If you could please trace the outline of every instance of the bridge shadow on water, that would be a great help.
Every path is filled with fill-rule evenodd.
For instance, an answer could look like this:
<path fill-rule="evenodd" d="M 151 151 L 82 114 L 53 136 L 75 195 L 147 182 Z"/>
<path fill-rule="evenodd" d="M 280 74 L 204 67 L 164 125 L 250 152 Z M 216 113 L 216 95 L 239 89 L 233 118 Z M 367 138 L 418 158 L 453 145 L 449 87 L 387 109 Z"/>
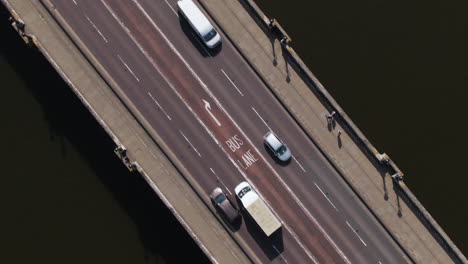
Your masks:
<path fill-rule="evenodd" d="M 0 26 L 2 34 L 2 43 L 0 47 L 0 54 L 23 81 L 30 95 L 40 106 L 45 122 L 49 127 L 49 141 L 61 141 L 61 156 L 67 156 L 69 151 L 66 141 L 70 143 L 84 161 L 92 170 L 98 179 L 108 190 L 119 206 L 129 217 L 138 230 L 138 235 L 144 247 L 146 261 L 156 258 L 163 259 L 164 263 L 209 263 L 208 259 L 168 209 L 139 174 L 135 173 L 130 173 L 113 152 L 115 146 L 113 142 L 77 97 L 37 49 L 27 47 L 8 22 L 9 12 L 0 4 Z M 82 223 L 67 223 L 72 226 Z M 86 225 L 81 230 L 87 230 Z M 11 90 L 15 87 L 6 87 Z"/>
<path fill-rule="evenodd" d="M 405 213 L 413 213 L 430 232 L 435 239 L 447 253 L 456 263 L 461 262 L 439 232 L 428 220 L 425 216 L 425 212 L 422 212 L 411 198 L 412 194 L 404 191 L 396 182 L 392 180 L 392 186 L 387 186 L 386 177 L 391 177 L 388 173 L 388 168 L 385 167 L 376 160 L 374 154 L 364 145 L 362 140 L 351 130 L 349 126 L 341 116 L 337 115 L 334 120 L 337 122 L 328 127 L 329 133 L 336 133 L 335 126 L 339 124 L 340 128 L 367 157 L 370 162 L 377 168 L 382 178 L 382 187 L 384 191 L 382 199 L 389 201 L 389 193 L 393 191 L 393 193 L 396 197 L 397 212 L 396 213 L 399 218 L 405 215 L 404 206 L 405 204 L 410 211 Z M 328 101 L 323 95 L 318 86 L 308 77 L 303 69 L 299 66 L 297 62 L 289 53 L 286 48 L 276 49 L 275 44 L 280 38 L 278 30 L 274 28 L 270 29 L 264 23 L 261 18 L 259 18 L 246 1 L 240 1 L 241 4 L 254 19 L 257 24 L 269 38 L 271 42 L 271 53 L 273 57 L 272 64 L 277 67 L 283 67 L 286 83 L 291 82 L 291 73 L 296 72 L 303 81 L 308 84 L 310 91 L 320 100 L 330 113 L 337 109 L 332 109 Z M 367 206 L 365 202 L 359 195 L 347 179 L 341 175 L 343 179 L 348 185 L 358 196 L 363 203 Z M 345 144 L 339 136 L 336 143 L 340 149 Z M 325 126 L 327 126 L 327 120 L 325 116 L 323 120 Z M 309 138 L 312 142 L 316 142 L 313 138 Z M 284 62 L 284 66 L 280 65 Z M 293 41 L 292 46 L 295 46 Z"/>

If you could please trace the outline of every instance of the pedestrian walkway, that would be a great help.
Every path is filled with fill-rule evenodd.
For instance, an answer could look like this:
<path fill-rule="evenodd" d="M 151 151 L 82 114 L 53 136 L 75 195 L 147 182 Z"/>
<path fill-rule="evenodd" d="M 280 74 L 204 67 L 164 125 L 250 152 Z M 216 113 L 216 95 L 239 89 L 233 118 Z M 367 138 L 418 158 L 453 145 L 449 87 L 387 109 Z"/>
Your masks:
<path fill-rule="evenodd" d="M 129 165 L 129 169 L 138 170 L 154 191 L 170 210 L 189 234 L 200 247 L 212 262 L 231 263 L 248 263 L 252 261 L 231 237 L 229 233 L 208 207 L 209 197 L 204 202 L 194 190 L 198 187 L 189 184 L 180 174 L 187 172 L 176 169 L 184 167 L 177 163 L 177 159 L 171 159 L 170 154 L 166 153 L 161 150 L 163 146 L 155 144 L 154 139 L 150 137 L 151 131 L 145 130 L 116 95 L 110 86 L 114 84 L 112 79 L 106 77 L 104 69 L 100 69 L 101 75 L 96 71 L 97 63 L 93 67 L 83 54 L 65 33 L 38 0 L 0 0 L 9 10 L 14 20 L 25 23 L 20 32 L 22 37 L 37 47 L 75 93 L 117 145 L 116 152 Z M 136 173 L 134 177 L 142 177 Z"/>
<path fill-rule="evenodd" d="M 393 164 L 386 155 L 379 155 L 331 97 L 314 76 L 308 78 L 300 67 L 302 62 L 288 45 L 284 45 L 290 39 L 278 35 L 276 22 L 265 16 L 251 0 L 198 0 L 258 74 L 289 110 L 292 115 L 321 149 L 328 158 L 397 242 L 406 250 L 410 260 L 420 263 L 440 263 L 467 262 L 457 248 L 453 250 L 461 256 L 457 256 L 452 252 L 447 253 L 436 238 L 444 243 L 452 243 L 426 211 L 422 212 L 428 220 L 423 222 L 419 219 L 414 205 L 407 196 L 403 197 L 401 191 L 415 199 L 401 180 L 403 174 L 394 174 L 387 164 Z M 435 236 L 428 231 L 427 222 L 435 226 L 437 232 Z"/>
<path fill-rule="evenodd" d="M 277 37 L 277 26 L 267 27 L 270 20 L 256 10 L 252 0 L 199 0 L 220 27 L 228 36 L 240 52 L 269 87 L 288 108 L 290 112 L 376 216 L 398 243 L 407 250 L 409 258 L 418 263 L 447 263 L 456 262 L 456 256 L 450 257 L 441 245 L 441 239 L 429 232 L 427 226 L 438 226 L 424 210 L 418 215 L 414 213 L 415 204 L 410 192 L 401 180 L 401 174 L 394 174 L 387 165 L 392 163 L 369 147 L 343 111 L 333 100 L 314 77 L 308 78 L 300 67 L 301 63 L 288 45 L 290 39 Z M 165 147 L 156 145 L 149 135 L 136 121 L 109 86 L 114 84 L 105 76 L 99 75 L 60 27 L 37 0 L 0 0 L 26 25 L 23 31 L 25 40 L 32 40 L 113 139 L 118 147 L 125 147 L 130 164 L 141 173 L 194 239 L 211 259 L 243 263 L 250 262 L 238 245 L 234 243 L 224 228 L 194 191 L 194 187 L 182 178 L 173 161 L 160 150 Z M 421 217 L 429 220 L 425 222 L 420 221 Z M 463 255 L 460 262 L 467 262 Z M 138 159 L 138 165 L 130 162 Z M 407 195 L 402 197 L 400 189 Z"/>

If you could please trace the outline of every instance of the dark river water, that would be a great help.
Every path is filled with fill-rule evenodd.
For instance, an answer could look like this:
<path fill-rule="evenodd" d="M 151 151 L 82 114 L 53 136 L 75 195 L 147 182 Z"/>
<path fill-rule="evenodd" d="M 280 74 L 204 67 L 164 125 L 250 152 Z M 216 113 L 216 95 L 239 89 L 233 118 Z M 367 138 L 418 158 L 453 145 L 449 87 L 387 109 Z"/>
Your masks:
<path fill-rule="evenodd" d="M 92 263 L 134 264 L 141 263 L 209 263 L 207 258 L 167 208 L 139 175 L 128 172 L 113 152 L 114 144 L 74 94 L 39 52 L 25 46 L 19 36 L 7 22 L 8 16 L 0 3 L 0 72 L 2 92 L 0 110 L 2 148 L 0 155 L 2 162 L 0 193 L 0 264 L 31 263 L 77 264 Z"/>
<path fill-rule="evenodd" d="M 467 110 L 468 65 L 468 0 L 416 1 L 284 1 L 256 0 L 267 15 L 276 18 L 293 38 L 293 46 L 310 68 L 379 151 L 388 153 L 405 174 L 405 182 L 464 253 L 468 251 L 468 220 L 464 155 L 468 145 L 465 134 Z M 68 87 L 37 51 L 26 47 L 7 22 L 8 14 L 0 8 L 0 72 L 2 92 L 0 110 L 2 124 L 0 132 L 4 147 L 0 153 L 3 164 L 0 188 L 0 263 L 207 263 L 207 259 L 172 215 L 140 176 L 128 172 L 113 153 L 113 143 Z"/>
<path fill-rule="evenodd" d="M 405 182 L 462 251 L 468 254 L 468 218 L 467 175 L 464 160 L 468 145 L 465 133 L 468 110 L 468 0 L 401 0 L 345 1 L 255 0 L 267 16 L 276 18 L 291 36 L 293 41 L 292 46 L 318 78 L 377 149 L 388 154 L 405 174 Z"/>

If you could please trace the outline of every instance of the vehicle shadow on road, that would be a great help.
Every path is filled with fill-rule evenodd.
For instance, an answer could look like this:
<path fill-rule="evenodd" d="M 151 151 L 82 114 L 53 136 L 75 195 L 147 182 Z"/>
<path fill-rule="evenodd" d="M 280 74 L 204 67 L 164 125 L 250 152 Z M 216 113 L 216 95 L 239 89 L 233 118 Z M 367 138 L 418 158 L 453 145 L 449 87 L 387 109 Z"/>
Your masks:
<path fill-rule="evenodd" d="M 245 209 L 241 206 L 241 202 L 237 198 L 236 200 L 238 205 L 240 209 L 240 212 L 244 221 L 243 221 L 248 232 L 251 236 L 257 243 L 262 250 L 268 258 L 270 260 L 272 260 L 279 256 L 284 250 L 283 239 L 283 233 L 281 228 L 273 233 L 270 237 L 266 236 L 262 230 Z"/>
<path fill-rule="evenodd" d="M 193 45 L 203 57 L 211 57 L 215 56 L 221 51 L 222 47 L 222 42 L 216 47 L 212 49 L 210 49 L 204 45 L 204 44 L 197 34 L 184 17 L 182 13 L 178 10 L 179 22 L 182 30 L 192 43 Z"/>
<path fill-rule="evenodd" d="M 229 221 L 229 220 L 223 211 L 217 206 L 213 200 L 211 200 L 211 205 L 212 203 L 213 208 L 215 208 L 216 213 L 222 220 L 226 227 L 227 226 L 232 232 L 236 232 L 240 229 L 242 222 L 242 215 L 232 222 Z M 236 203 L 232 203 L 232 200 L 231 203 L 234 207 Z"/>

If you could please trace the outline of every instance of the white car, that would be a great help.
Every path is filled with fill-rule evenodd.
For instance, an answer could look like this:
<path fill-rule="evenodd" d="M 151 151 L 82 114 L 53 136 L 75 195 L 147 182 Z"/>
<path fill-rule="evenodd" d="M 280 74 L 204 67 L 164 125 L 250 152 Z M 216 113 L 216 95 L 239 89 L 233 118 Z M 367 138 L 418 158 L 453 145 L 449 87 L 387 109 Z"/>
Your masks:
<path fill-rule="evenodd" d="M 290 151 L 286 144 L 285 144 L 280 140 L 278 136 L 271 131 L 270 131 L 265 134 L 264 138 L 264 142 L 270 149 L 279 160 L 284 161 L 288 161 L 291 157 L 292 156 Z"/>

